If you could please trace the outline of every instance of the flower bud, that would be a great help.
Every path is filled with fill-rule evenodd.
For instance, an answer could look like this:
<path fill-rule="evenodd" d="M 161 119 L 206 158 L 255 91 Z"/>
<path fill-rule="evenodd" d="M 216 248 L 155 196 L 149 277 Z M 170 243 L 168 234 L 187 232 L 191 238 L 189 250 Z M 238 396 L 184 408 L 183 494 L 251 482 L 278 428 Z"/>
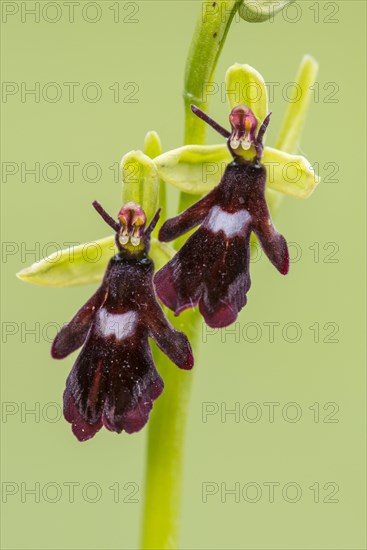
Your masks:
<path fill-rule="evenodd" d="M 239 8 L 239 16 L 250 23 L 258 23 L 273 19 L 276 14 L 284 9 L 289 4 L 296 0 L 243 0 Z"/>

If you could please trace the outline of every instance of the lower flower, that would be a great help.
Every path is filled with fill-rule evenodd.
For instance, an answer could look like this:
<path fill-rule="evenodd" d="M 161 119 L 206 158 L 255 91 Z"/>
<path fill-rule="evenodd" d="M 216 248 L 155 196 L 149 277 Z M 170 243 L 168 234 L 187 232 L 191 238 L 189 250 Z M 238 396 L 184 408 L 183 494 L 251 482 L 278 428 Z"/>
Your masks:
<path fill-rule="evenodd" d="M 152 224 L 144 233 L 145 215 L 131 202 L 119 218 L 120 223 L 115 222 L 98 206 L 99 211 L 107 222 L 116 230 L 116 243 L 120 251 L 110 261 L 101 286 L 70 322 L 58 334 L 53 343 L 51 353 L 54 358 L 61 359 L 83 346 L 68 378 L 64 395 L 64 415 L 66 420 L 71 423 L 73 432 L 80 441 L 90 439 L 104 425 L 107 429 L 119 433 L 124 430 L 128 433 L 139 431 L 147 422 L 154 400 L 158 398 L 163 389 L 163 382 L 155 367 L 148 339 L 152 338 L 163 352 L 181 369 L 191 369 L 193 365 L 192 351 L 186 336 L 172 327 L 156 300 L 152 280 L 155 266 L 147 254 Z"/>

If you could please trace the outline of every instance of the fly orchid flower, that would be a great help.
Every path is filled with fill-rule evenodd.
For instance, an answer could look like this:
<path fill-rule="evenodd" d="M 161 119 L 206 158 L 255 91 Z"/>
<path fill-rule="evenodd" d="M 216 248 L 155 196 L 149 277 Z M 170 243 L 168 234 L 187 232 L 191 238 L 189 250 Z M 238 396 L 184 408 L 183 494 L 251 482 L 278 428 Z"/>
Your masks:
<path fill-rule="evenodd" d="M 110 236 L 70 247 L 52 254 L 20 271 L 17 275 L 21 280 L 38 285 L 57 287 L 69 287 L 101 282 L 111 257 L 119 251 L 115 235 Z M 164 187 L 159 188 L 159 178 L 157 169 L 151 156 L 158 156 L 161 152 L 161 145 L 158 135 L 154 132 L 148 132 L 145 141 L 145 152 L 139 151 L 131 151 L 123 156 L 121 162 L 122 184 L 122 203 L 134 202 L 143 206 L 147 221 L 150 221 L 157 209 L 158 205 L 162 206 L 161 212 L 164 216 L 164 202 L 162 198 Z M 152 234 L 150 255 L 157 269 L 171 258 L 173 254 L 170 246 L 160 243 Z M 120 214 L 120 221 L 124 224 L 121 229 L 120 242 L 126 241 L 129 236 L 131 246 L 135 239 L 141 238 L 141 226 L 137 225 L 133 234 L 128 235 L 127 226 L 122 217 L 127 215 L 123 210 Z"/>
<path fill-rule="evenodd" d="M 285 239 L 275 230 L 265 198 L 266 170 L 260 162 L 263 154 L 263 138 L 270 119 L 269 113 L 256 134 L 257 122 L 252 110 L 242 104 L 232 109 L 229 117 L 232 131 L 226 130 L 196 107 L 192 106 L 192 111 L 227 139 L 227 145 L 234 161 L 228 165 L 218 186 L 198 202 L 176 217 L 165 222 L 159 231 L 159 240 L 172 241 L 200 224 L 200 228 L 189 238 L 179 251 L 155 276 L 154 280 L 157 293 L 161 301 L 177 315 L 186 309 L 197 305 L 207 324 L 214 328 L 224 327 L 235 321 L 239 312 L 246 303 L 246 296 L 251 284 L 249 271 L 250 253 L 250 236 L 252 231 L 256 234 L 267 256 L 280 273 L 287 274 L 289 267 L 289 255 Z M 252 160 L 243 159 L 242 152 L 253 148 L 255 153 Z"/>
<path fill-rule="evenodd" d="M 146 230 L 146 215 L 140 206 L 132 202 L 125 204 L 118 214 L 118 222 L 112 219 L 98 203 L 94 202 L 94 206 L 101 216 L 116 232 L 115 238 L 118 252 L 110 261 L 101 286 L 68 324 L 63 327 L 54 340 L 51 353 L 55 359 L 61 359 L 83 346 L 67 380 L 64 396 L 64 416 L 72 425 L 73 432 L 80 442 L 89 439 L 103 426 L 119 434 L 123 430 L 129 433 L 139 431 L 147 422 L 154 400 L 158 398 L 163 389 L 163 382 L 155 367 L 148 340 L 150 336 L 162 351 L 181 369 L 191 369 L 193 365 L 192 351 L 186 336 L 172 327 L 155 298 L 152 280 L 154 265 L 148 254 L 151 234 L 159 218 L 159 210 Z"/>
<path fill-rule="evenodd" d="M 232 106 L 230 116 L 231 132 L 225 129 L 197 107 L 192 106 L 193 112 L 226 138 L 226 145 L 214 146 L 186 146 L 162 155 L 154 160 L 161 178 L 190 193 L 210 191 L 205 197 L 175 218 L 166 222 L 160 230 L 159 237 L 163 242 L 173 240 L 199 225 L 199 229 L 190 237 L 175 256 L 155 276 L 156 291 L 161 301 L 177 314 L 197 304 L 208 325 L 215 328 L 226 326 L 234 321 L 247 300 L 246 295 L 251 285 L 249 269 L 251 231 L 255 234 L 269 259 L 282 275 L 290 269 L 286 240 L 276 231 L 271 219 L 267 201 L 272 205 L 278 198 L 276 191 L 303 198 L 309 196 L 319 181 L 306 158 L 289 153 L 295 149 L 309 100 L 309 89 L 315 77 L 317 67 L 312 58 L 305 56 L 298 78 L 303 94 L 303 100 L 290 106 L 279 141 L 284 150 L 264 147 L 265 133 L 270 120 L 265 84 L 260 74 L 249 66 L 234 65 L 227 73 L 227 90 Z M 239 102 L 252 86 L 257 88 L 257 100 L 244 105 Z M 224 161 L 226 167 L 221 179 L 221 165 Z"/>

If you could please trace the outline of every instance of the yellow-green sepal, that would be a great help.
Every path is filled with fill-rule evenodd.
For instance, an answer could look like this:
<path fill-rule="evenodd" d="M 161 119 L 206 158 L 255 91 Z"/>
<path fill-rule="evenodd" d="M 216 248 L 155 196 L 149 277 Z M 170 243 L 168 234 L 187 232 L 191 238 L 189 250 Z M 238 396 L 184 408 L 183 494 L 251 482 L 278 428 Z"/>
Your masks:
<path fill-rule="evenodd" d="M 267 187 L 275 191 L 282 193 L 287 196 L 304 199 L 310 196 L 320 180 L 313 168 L 305 157 L 298 155 L 289 154 L 274 148 L 265 147 L 262 162 L 265 166 L 267 170 Z"/>
<path fill-rule="evenodd" d="M 149 158 L 153 159 L 158 156 L 162 154 L 163 151 L 160 138 L 157 132 L 153 131 L 149 131 L 146 135 L 144 141 L 144 154 L 148 156 Z"/>
<path fill-rule="evenodd" d="M 138 150 L 139 151 L 131 151 L 123 156 L 121 162 L 122 184 L 122 204 L 132 201 L 140 205 L 144 209 L 148 224 L 158 208 L 159 186 L 159 179 L 156 167 L 154 162 L 149 156 Z"/>
<path fill-rule="evenodd" d="M 218 184 L 224 171 L 226 166 L 232 159 L 226 145 L 215 145 L 211 146 L 197 145 L 188 145 L 167 152 L 155 159 L 155 163 L 158 171 L 159 176 L 163 181 L 176 187 L 182 191 L 187 193 L 196 195 L 206 193 Z"/>
<path fill-rule="evenodd" d="M 226 166 L 233 160 L 225 144 L 209 146 L 192 145 L 179 148 L 163 154 L 155 160 L 159 175 L 163 180 L 187 193 L 194 194 L 205 194 L 218 185 Z M 318 184 L 319 180 L 312 167 L 305 157 L 297 155 L 291 155 L 273 148 L 265 147 L 262 162 L 268 170 L 267 187 L 292 197 L 307 198 Z"/>
<path fill-rule="evenodd" d="M 17 277 L 23 281 L 43 286 L 60 287 L 68 287 L 79 286 L 99 282 L 102 278 L 110 259 L 116 252 L 114 236 L 110 236 L 96 241 L 86 243 L 59 251 L 37 262 L 17 273 Z"/>
<path fill-rule="evenodd" d="M 145 136 L 144 145 L 144 153 L 152 159 L 154 159 L 162 154 L 163 152 L 161 141 L 157 132 L 153 131 L 149 131 Z M 167 206 L 166 187 L 165 183 L 159 178 L 158 205 L 161 210 L 160 216 L 160 220 L 155 229 L 152 235 L 157 235 L 160 227 L 167 216 Z"/>
<path fill-rule="evenodd" d="M 259 127 L 268 113 L 268 95 L 264 80 L 261 74 L 255 69 L 249 65 L 236 63 L 227 70 L 225 78 L 226 86 L 226 92 L 231 110 L 238 105 L 245 105 L 251 109 L 257 119 Z"/>
<path fill-rule="evenodd" d="M 117 251 L 115 244 L 114 236 L 110 236 L 96 241 L 86 243 L 59 251 L 37 262 L 17 273 L 17 277 L 23 281 L 43 286 L 60 287 L 71 287 L 84 285 L 88 284 L 99 283 L 103 277 L 110 259 Z M 163 265 L 173 257 L 174 251 L 167 243 L 161 243 L 156 239 L 152 239 L 149 255 L 152 259 L 156 269 L 160 269 Z"/>
<path fill-rule="evenodd" d="M 305 55 L 302 60 L 295 80 L 294 95 L 290 102 L 284 117 L 280 131 L 276 143 L 276 147 L 281 150 L 289 153 L 293 153 L 297 151 L 301 137 L 304 124 L 312 95 L 312 88 L 315 83 L 319 66 L 316 60 L 311 55 Z"/>

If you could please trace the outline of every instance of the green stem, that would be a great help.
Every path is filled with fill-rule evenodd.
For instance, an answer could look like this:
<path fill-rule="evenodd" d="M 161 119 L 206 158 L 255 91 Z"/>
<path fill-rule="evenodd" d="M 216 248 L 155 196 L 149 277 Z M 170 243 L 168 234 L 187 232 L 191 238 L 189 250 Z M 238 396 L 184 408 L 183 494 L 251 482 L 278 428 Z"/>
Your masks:
<path fill-rule="evenodd" d="M 142 548 L 152 550 L 178 549 L 179 527 L 182 487 L 183 457 L 183 451 L 189 402 L 192 382 L 192 372 L 181 371 L 155 347 L 154 356 L 165 385 L 164 392 L 154 406 L 149 423 L 146 484 L 145 492 L 144 526 Z M 177 319 L 174 324 L 187 333 L 194 350 L 198 339 L 196 317 L 193 311 L 182 313 L 181 326 L 177 326 Z M 173 322 L 173 314 L 167 314 L 171 322 Z"/>
<path fill-rule="evenodd" d="M 184 96 L 185 112 L 185 144 L 194 143 L 201 144 L 205 142 L 206 124 L 192 114 L 190 106 L 193 102 L 200 109 L 206 110 L 208 101 L 212 88 L 214 72 L 228 32 L 231 24 L 240 4 L 239 0 L 222 0 L 211 2 L 203 0 L 201 10 L 188 55 L 185 76 Z"/>
<path fill-rule="evenodd" d="M 199 17 L 188 54 L 185 75 L 185 84 L 183 93 L 185 113 L 185 144 L 204 144 L 207 125 L 191 112 L 191 103 L 203 110 L 207 110 L 215 69 L 228 32 L 241 0 L 220 0 L 213 3 L 203 0 Z M 178 211 L 182 212 L 201 197 L 181 192 Z M 175 245 L 177 249 L 183 244 L 185 236 L 176 241 Z"/>
<path fill-rule="evenodd" d="M 156 363 L 165 383 L 164 393 L 155 404 L 149 423 L 149 428 L 146 469 L 146 479 L 142 549 L 147 550 L 156 550 L 177 549 L 179 545 L 179 525 L 182 495 L 183 462 L 185 434 L 193 376 L 192 372 L 183 372 L 176 368 L 159 350 L 155 348 Z M 239 5 L 239 0 L 221 0 L 211 3 L 203 0 L 202 8 L 194 34 L 187 61 L 184 92 L 185 114 L 185 143 L 201 144 L 205 142 L 205 124 L 192 114 L 189 104 L 194 103 L 204 110 L 207 106 L 207 99 L 205 95 L 212 80 L 216 65 L 231 23 Z M 184 313 L 178 319 L 169 314 L 170 319 L 173 324 L 188 335 L 196 358 L 197 343 L 199 339 L 201 318 L 197 311 L 192 310 Z M 179 207 L 179 212 L 187 208 L 197 197 L 181 192 Z M 175 242 L 176 249 L 180 246 L 182 241 Z"/>

